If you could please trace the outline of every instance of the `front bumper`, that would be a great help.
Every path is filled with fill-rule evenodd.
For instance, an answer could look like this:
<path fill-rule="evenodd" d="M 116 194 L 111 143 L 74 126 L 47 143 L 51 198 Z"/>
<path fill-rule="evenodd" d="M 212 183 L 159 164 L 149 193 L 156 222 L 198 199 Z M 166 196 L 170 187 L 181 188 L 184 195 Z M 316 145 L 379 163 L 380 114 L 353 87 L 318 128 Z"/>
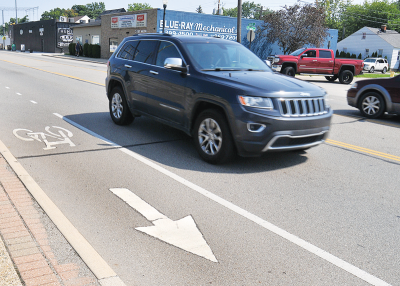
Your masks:
<path fill-rule="evenodd" d="M 236 124 L 239 135 L 236 139 L 238 153 L 242 156 L 258 156 L 265 152 L 294 150 L 305 149 L 316 146 L 324 142 L 328 135 L 330 129 L 331 119 L 333 112 L 331 108 L 326 114 L 316 116 L 298 117 L 272 117 L 251 113 L 247 114 L 247 118 L 240 120 L 236 120 Z M 264 126 L 256 132 L 249 130 L 249 123 Z"/>
<path fill-rule="evenodd" d="M 273 71 L 278 72 L 280 72 L 282 68 L 282 65 L 279 65 L 273 64 L 271 67 Z"/>

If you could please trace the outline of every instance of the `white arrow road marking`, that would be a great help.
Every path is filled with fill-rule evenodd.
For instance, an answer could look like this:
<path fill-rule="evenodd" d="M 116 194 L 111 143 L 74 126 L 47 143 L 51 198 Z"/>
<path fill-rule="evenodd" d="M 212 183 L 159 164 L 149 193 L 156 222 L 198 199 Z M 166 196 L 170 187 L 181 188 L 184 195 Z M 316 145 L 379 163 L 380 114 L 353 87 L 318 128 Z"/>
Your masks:
<path fill-rule="evenodd" d="M 177 221 L 173 221 L 158 211 L 129 190 L 124 188 L 113 188 L 109 190 L 120 198 L 154 224 L 154 226 L 144 227 L 138 227 L 135 229 L 143 232 L 184 250 L 205 258 L 214 262 L 218 262 L 201 233 L 198 229 L 193 219 L 190 215 Z"/>

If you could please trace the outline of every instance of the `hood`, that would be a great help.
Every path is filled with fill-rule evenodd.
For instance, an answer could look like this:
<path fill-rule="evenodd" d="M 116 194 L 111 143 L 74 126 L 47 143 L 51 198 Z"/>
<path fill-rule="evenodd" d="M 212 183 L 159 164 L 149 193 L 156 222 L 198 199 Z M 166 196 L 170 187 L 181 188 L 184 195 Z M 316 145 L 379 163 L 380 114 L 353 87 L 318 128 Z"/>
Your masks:
<path fill-rule="evenodd" d="M 219 81 L 224 81 L 224 83 L 236 88 L 242 89 L 244 94 L 253 95 L 264 95 L 280 97 L 284 91 L 285 96 L 292 97 L 299 97 L 302 92 L 301 96 L 323 96 L 326 92 L 321 88 L 313 84 L 288 76 L 279 73 L 255 71 L 234 71 L 230 72 L 226 71 L 212 71 L 210 72 L 206 72 L 209 76 Z"/>

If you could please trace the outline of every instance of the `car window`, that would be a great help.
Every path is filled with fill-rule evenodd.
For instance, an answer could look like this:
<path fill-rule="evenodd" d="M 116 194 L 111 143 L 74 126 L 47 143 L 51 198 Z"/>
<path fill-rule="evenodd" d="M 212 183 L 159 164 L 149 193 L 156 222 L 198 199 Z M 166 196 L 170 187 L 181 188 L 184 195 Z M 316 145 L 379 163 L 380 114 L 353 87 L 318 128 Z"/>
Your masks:
<path fill-rule="evenodd" d="M 206 70 L 220 69 L 235 70 L 249 69 L 254 70 L 271 71 L 271 69 L 259 58 L 247 48 L 235 42 L 225 42 L 227 41 L 219 42 L 211 41 L 209 42 L 190 42 L 184 43 L 184 46 L 191 58 L 199 69 Z"/>
<path fill-rule="evenodd" d="M 118 57 L 124 59 L 131 60 L 133 59 L 138 41 L 130 41 L 126 43 L 120 51 L 118 55 Z"/>
<path fill-rule="evenodd" d="M 332 56 L 331 52 L 330 51 L 320 50 L 319 53 L 319 58 L 331 58 Z"/>
<path fill-rule="evenodd" d="M 310 50 L 304 53 L 308 56 L 306 57 L 316 57 L 316 51 L 314 50 Z"/>
<path fill-rule="evenodd" d="M 139 62 L 148 63 L 150 64 L 153 63 L 154 55 L 156 46 L 158 43 L 158 41 L 146 40 L 144 41 L 140 41 L 136 49 L 134 60 Z"/>
<path fill-rule="evenodd" d="M 181 56 L 175 45 L 173 43 L 165 41 L 161 41 L 158 49 L 156 63 L 157 66 L 164 66 L 165 59 L 170 58 L 181 58 Z"/>

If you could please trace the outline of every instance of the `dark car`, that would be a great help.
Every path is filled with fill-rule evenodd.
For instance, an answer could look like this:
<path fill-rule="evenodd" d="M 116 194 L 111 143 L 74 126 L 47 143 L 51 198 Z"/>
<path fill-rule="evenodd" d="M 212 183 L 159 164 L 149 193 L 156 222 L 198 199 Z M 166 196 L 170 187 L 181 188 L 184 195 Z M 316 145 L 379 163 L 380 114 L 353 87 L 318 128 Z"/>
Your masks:
<path fill-rule="evenodd" d="M 218 38 L 191 36 L 173 36 L 165 34 L 143 34 L 125 38 L 110 58 L 108 64 L 106 87 L 111 118 L 118 125 L 130 124 L 135 117 L 145 115 L 173 127 L 178 128 L 194 138 L 195 147 L 204 160 L 211 163 L 222 163 L 237 153 L 242 156 L 257 156 L 267 151 L 306 149 L 322 143 L 327 136 L 330 126 L 332 111 L 326 100 L 326 92 L 315 85 L 284 75 L 274 73 L 263 61 L 241 44 Z"/>
<path fill-rule="evenodd" d="M 348 104 L 359 109 L 363 116 L 370 118 L 379 118 L 386 112 L 390 114 L 400 114 L 400 76 L 395 76 L 397 77 L 362 80 L 355 82 L 349 90 L 348 89 L 347 98 Z"/>

